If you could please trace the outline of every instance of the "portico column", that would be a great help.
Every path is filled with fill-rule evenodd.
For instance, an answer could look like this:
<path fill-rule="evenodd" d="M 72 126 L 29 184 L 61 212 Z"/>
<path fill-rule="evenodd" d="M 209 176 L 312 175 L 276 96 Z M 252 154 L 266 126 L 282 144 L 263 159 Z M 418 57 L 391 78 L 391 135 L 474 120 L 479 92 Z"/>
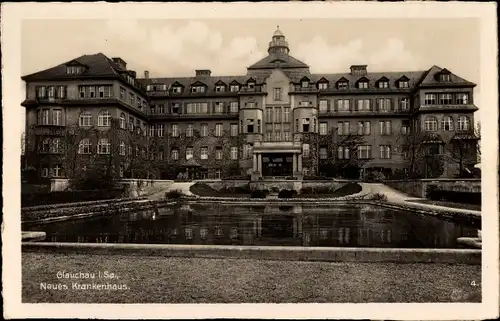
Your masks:
<path fill-rule="evenodd" d="M 262 155 L 263 154 L 259 153 L 257 155 L 257 167 L 258 171 L 262 176 Z"/>
<path fill-rule="evenodd" d="M 293 173 L 294 175 L 297 171 L 297 154 L 294 153 L 293 156 Z"/>
<path fill-rule="evenodd" d="M 302 172 L 302 154 L 298 154 L 297 156 L 298 158 L 298 172 Z"/>
<path fill-rule="evenodd" d="M 258 171 L 257 160 L 257 155 L 255 152 L 253 155 L 253 171 L 256 172 Z"/>

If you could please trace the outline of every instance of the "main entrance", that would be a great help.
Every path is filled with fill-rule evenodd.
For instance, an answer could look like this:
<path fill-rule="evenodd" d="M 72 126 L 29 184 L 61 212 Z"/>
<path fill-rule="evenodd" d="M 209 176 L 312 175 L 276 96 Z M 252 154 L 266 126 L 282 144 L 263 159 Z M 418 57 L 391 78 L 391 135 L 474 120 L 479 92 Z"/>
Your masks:
<path fill-rule="evenodd" d="M 293 153 L 262 153 L 262 176 L 293 176 Z"/>

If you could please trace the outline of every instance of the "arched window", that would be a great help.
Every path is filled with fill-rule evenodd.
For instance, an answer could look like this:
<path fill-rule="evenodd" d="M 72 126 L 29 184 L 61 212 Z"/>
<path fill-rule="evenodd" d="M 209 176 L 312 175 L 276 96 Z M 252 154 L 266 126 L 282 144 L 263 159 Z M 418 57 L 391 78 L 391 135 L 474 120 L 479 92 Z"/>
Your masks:
<path fill-rule="evenodd" d="M 123 141 L 120 142 L 120 147 L 119 152 L 120 150 L 120 155 L 124 156 L 126 153 L 126 149 L 125 142 Z"/>
<path fill-rule="evenodd" d="M 79 149 L 78 153 L 81 154 L 90 154 L 91 152 L 91 144 L 89 139 L 82 139 L 79 144 Z"/>
<path fill-rule="evenodd" d="M 437 131 L 438 123 L 435 117 L 427 117 L 425 121 L 425 130 L 428 131 Z"/>
<path fill-rule="evenodd" d="M 44 138 L 42 142 L 41 148 L 41 152 L 44 153 L 48 153 L 50 150 L 51 141 L 50 138 Z"/>
<path fill-rule="evenodd" d="M 120 116 L 120 128 L 122 129 L 126 129 L 126 117 L 124 113 L 121 113 Z"/>
<path fill-rule="evenodd" d="M 110 154 L 110 144 L 108 139 L 107 138 L 103 138 L 99 140 L 98 147 L 98 154 Z"/>
<path fill-rule="evenodd" d="M 442 121 L 442 129 L 445 131 L 453 131 L 454 128 L 453 123 L 453 118 L 450 116 L 445 116 Z"/>
<path fill-rule="evenodd" d="M 460 116 L 458 120 L 458 129 L 461 131 L 466 131 L 470 129 L 470 121 L 468 117 L 464 116 Z"/>
<path fill-rule="evenodd" d="M 92 126 L 92 115 L 91 113 L 87 111 L 83 111 L 80 115 L 79 120 L 79 126 L 84 127 L 88 127 Z"/>
<path fill-rule="evenodd" d="M 98 116 L 98 126 L 100 126 L 107 127 L 111 125 L 111 114 L 106 110 L 102 111 L 101 111 Z"/>

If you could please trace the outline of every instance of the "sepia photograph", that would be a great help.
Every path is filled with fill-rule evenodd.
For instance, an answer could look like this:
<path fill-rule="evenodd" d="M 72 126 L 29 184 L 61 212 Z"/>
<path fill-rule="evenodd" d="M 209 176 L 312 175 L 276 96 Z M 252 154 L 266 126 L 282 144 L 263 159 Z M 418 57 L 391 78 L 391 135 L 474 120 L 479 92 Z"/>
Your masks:
<path fill-rule="evenodd" d="M 2 47 L 4 115 L 4 199 L 14 199 L 4 210 L 3 257 L 14 255 L 12 261 L 4 260 L 3 279 L 12 278 L 5 290 L 12 295 L 6 317 L 150 317 L 174 318 L 240 317 L 434 319 L 495 318 L 498 314 L 498 108 L 495 18 L 495 4 L 463 3 L 340 4 L 293 3 L 63 4 L 2 4 Z"/>

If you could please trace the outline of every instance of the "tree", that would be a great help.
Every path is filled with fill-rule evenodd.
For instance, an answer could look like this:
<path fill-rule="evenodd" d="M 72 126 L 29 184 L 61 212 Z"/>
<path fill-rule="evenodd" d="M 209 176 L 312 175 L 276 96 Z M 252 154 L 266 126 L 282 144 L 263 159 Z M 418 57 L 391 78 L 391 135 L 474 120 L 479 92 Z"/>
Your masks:
<path fill-rule="evenodd" d="M 450 161 L 458 166 L 458 177 L 470 177 L 473 175 L 471 166 L 477 164 L 477 154 L 480 148 L 476 134 L 474 129 L 466 132 L 462 132 L 455 134 L 446 147 L 448 157 Z"/>

